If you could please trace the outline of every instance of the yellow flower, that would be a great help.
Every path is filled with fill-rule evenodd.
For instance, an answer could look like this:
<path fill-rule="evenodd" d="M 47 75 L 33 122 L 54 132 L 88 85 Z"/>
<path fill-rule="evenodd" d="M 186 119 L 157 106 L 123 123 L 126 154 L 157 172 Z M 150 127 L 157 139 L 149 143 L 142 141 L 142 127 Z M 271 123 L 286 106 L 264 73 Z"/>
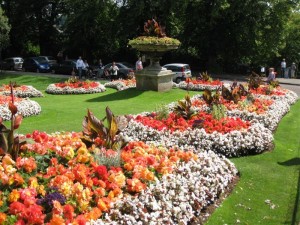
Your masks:
<path fill-rule="evenodd" d="M 29 181 L 29 185 L 31 188 L 35 188 L 35 190 L 38 186 L 38 182 L 36 177 L 30 177 L 28 183 Z"/>
<path fill-rule="evenodd" d="M 116 183 L 119 187 L 123 187 L 125 184 L 126 176 L 125 178 L 124 174 L 120 171 L 116 173 L 112 173 L 109 177 L 108 180 L 113 183 Z"/>

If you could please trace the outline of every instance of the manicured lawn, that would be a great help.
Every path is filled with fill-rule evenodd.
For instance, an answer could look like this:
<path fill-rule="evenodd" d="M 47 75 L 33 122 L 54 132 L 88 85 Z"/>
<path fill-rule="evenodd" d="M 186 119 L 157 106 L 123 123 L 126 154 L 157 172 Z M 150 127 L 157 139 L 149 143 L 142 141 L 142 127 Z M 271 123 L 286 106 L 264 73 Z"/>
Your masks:
<path fill-rule="evenodd" d="M 295 207 L 300 165 L 300 119 L 299 115 L 300 111 L 300 102 L 298 101 L 291 109 L 291 110 L 282 120 L 275 134 L 275 149 L 271 152 L 253 156 L 231 159 L 236 165 L 240 173 L 241 179 L 231 194 L 214 213 L 207 224 L 290 224 L 294 221 Z M 109 106 L 115 115 L 126 114 L 135 114 L 140 112 L 153 110 L 160 105 L 183 99 L 187 91 L 179 89 L 173 89 L 169 92 L 161 93 L 149 91 L 140 91 L 133 89 L 117 92 L 116 90 L 108 88 L 106 92 L 102 93 L 82 95 L 48 95 L 44 91 L 49 84 L 57 82 L 64 81 L 65 79 L 44 76 L 14 75 L 10 74 L 8 75 L 0 74 L 0 83 L 9 83 L 9 81 L 15 81 L 19 84 L 32 85 L 37 89 L 44 92 L 45 98 L 32 98 L 42 106 L 42 111 L 41 115 L 24 118 L 23 122 L 18 132 L 21 133 L 28 133 L 36 130 L 45 131 L 49 133 L 57 131 L 82 131 L 81 124 L 84 116 L 88 108 L 91 109 L 98 118 L 103 118 L 105 106 Z M 189 92 L 192 95 L 197 92 Z"/>

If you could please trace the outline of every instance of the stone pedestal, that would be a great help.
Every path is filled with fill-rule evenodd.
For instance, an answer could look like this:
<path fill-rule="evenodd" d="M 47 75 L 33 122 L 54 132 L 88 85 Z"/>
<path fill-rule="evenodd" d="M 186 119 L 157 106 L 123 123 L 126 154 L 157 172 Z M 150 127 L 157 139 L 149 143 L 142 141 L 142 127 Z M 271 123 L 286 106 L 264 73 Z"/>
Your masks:
<path fill-rule="evenodd" d="M 144 53 L 150 60 L 150 65 L 142 70 L 141 71 L 137 71 L 135 75 L 136 79 L 136 88 L 139 90 L 151 90 L 161 92 L 163 92 L 171 90 L 173 85 L 173 72 L 164 68 L 160 67 L 159 61 L 161 57 L 165 52 L 170 50 L 177 49 L 179 44 L 167 44 L 163 43 L 159 44 L 154 44 L 148 43 L 146 44 L 131 44 L 132 47 Z"/>
<path fill-rule="evenodd" d="M 139 90 L 151 90 L 161 92 L 169 91 L 172 87 L 173 83 L 172 79 L 173 75 L 173 72 L 164 68 L 160 68 L 146 67 L 146 68 L 140 71 L 136 72 L 135 76 L 136 78 L 136 88 Z"/>

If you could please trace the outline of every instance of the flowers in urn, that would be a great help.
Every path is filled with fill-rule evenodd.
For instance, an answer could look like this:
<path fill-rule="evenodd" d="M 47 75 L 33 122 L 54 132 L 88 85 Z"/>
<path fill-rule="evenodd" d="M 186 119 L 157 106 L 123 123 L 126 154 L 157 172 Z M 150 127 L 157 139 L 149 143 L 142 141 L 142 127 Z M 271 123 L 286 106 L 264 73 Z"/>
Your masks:
<path fill-rule="evenodd" d="M 144 25 L 144 31 L 143 35 L 129 41 L 129 45 L 141 51 L 154 51 L 154 49 L 149 47 L 145 49 L 145 46 L 153 45 L 158 46 L 174 46 L 174 47 L 170 49 L 176 48 L 180 45 L 180 41 L 176 39 L 172 38 L 166 36 L 165 29 L 165 28 L 160 25 L 155 19 L 151 19 L 151 20 L 146 21 Z M 143 48 L 137 47 L 141 45 L 144 46 Z M 159 49 L 156 51 L 160 51 Z M 164 51 L 166 50 L 165 48 Z"/>

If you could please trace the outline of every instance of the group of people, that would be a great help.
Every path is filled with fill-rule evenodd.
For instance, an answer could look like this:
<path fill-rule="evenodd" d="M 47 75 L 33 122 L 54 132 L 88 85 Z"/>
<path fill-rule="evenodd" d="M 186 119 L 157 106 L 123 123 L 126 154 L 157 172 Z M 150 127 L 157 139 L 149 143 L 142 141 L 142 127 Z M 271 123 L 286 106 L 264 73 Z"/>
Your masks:
<path fill-rule="evenodd" d="M 78 74 L 79 79 L 83 79 L 82 78 L 84 75 L 86 78 L 87 73 L 92 69 L 90 68 L 88 63 L 87 60 L 83 60 L 81 56 L 80 55 L 76 62 L 76 67 Z M 112 62 L 112 64 L 110 68 L 106 70 L 103 71 L 105 77 L 110 78 L 111 81 L 119 79 L 118 78 L 118 73 L 119 69 L 115 62 Z M 143 68 L 143 63 L 141 59 L 141 57 L 139 57 L 135 64 L 136 70 L 136 71 L 144 69 Z M 104 65 L 103 64 L 101 59 L 100 58 L 97 64 L 97 70 L 100 71 L 102 70 Z"/>
<path fill-rule="evenodd" d="M 87 61 L 88 60 L 83 60 L 81 56 L 80 55 L 76 62 L 76 68 L 78 72 L 78 75 L 79 79 L 82 79 L 83 76 L 88 77 L 89 77 L 91 73 L 92 75 L 92 70 Z"/>
<path fill-rule="evenodd" d="M 295 78 L 296 71 L 297 67 L 296 69 L 296 64 L 293 62 L 289 68 L 287 68 L 287 64 L 284 58 L 281 63 L 281 78 Z"/>

